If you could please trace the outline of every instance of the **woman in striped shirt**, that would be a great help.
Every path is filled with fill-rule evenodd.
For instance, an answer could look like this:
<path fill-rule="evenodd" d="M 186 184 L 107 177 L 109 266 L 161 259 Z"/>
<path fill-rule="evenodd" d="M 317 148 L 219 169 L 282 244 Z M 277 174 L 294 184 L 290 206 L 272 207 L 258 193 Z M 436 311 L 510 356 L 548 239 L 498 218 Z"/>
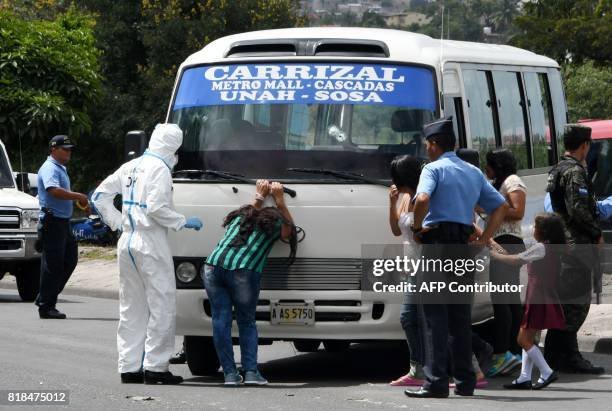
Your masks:
<path fill-rule="evenodd" d="M 212 307 L 213 341 L 224 373 L 225 385 L 238 385 L 243 382 L 249 385 L 264 385 L 268 382 L 262 377 L 257 368 L 258 341 L 255 317 L 260 285 L 261 274 L 273 245 L 278 239 L 289 240 L 291 245 L 290 261 L 294 257 L 297 242 L 292 218 L 285 204 L 283 186 L 277 182 L 270 183 L 266 180 L 258 180 L 256 184 L 256 193 L 254 202 L 229 213 L 224 220 L 223 225 L 228 230 L 207 259 L 204 276 L 205 288 Z M 234 359 L 231 333 L 232 315 L 232 307 L 235 307 L 236 317 L 239 333 L 242 366 L 245 372 L 244 379 L 237 371 Z M 274 199 L 277 207 L 262 207 L 265 198 L 270 193 Z"/>

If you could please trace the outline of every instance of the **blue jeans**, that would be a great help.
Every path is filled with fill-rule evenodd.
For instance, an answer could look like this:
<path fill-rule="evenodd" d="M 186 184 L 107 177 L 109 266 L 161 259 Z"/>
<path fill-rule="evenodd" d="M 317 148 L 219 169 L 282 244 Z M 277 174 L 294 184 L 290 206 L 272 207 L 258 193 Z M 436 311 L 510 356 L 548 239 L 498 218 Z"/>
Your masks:
<path fill-rule="evenodd" d="M 225 374 L 237 372 L 234 358 L 231 332 L 232 320 L 232 307 L 235 307 L 237 325 L 238 325 L 242 367 L 246 371 L 257 371 L 257 361 L 258 339 L 255 319 L 256 309 L 260 288 L 260 282 L 261 274 L 247 269 L 229 270 L 219 267 L 206 266 L 204 277 L 204 282 L 206 291 L 211 304 L 213 328 L 213 340 L 218 357 Z"/>
<path fill-rule="evenodd" d="M 423 365 L 424 363 L 422 344 L 421 330 L 419 321 L 422 320 L 422 312 L 419 312 L 419 308 L 416 304 L 405 301 L 400 308 L 400 323 L 406 335 L 407 340 L 410 352 L 410 361 L 418 363 L 419 365 Z"/>

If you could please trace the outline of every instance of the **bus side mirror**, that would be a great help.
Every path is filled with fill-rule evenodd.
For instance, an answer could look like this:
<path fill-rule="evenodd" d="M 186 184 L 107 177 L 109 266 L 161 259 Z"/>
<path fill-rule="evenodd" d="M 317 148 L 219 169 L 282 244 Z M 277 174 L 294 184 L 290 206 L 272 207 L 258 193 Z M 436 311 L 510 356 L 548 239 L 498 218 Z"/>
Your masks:
<path fill-rule="evenodd" d="M 20 173 L 16 173 L 15 178 L 18 190 L 23 192 L 26 193 L 30 193 L 30 184 L 29 177 L 28 173 L 24 172 L 18 172 Z"/>
<path fill-rule="evenodd" d="M 141 130 L 134 130 L 128 132 L 125 137 L 124 155 L 125 161 L 129 161 L 142 155 L 146 149 L 147 145 L 147 137 L 145 132 Z"/>

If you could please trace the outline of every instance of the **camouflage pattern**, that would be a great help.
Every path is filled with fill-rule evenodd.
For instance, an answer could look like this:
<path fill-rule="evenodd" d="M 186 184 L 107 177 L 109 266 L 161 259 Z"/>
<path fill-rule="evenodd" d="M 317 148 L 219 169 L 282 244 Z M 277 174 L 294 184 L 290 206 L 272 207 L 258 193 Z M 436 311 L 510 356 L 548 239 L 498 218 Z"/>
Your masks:
<path fill-rule="evenodd" d="M 585 168 L 579 161 L 572 157 L 565 155 L 561 160 L 549 173 L 547 190 L 550 194 L 553 210 L 562 216 L 566 227 L 566 236 L 570 244 L 595 244 L 601 235 L 597 217 L 597 207 L 592 187 Z"/>
<path fill-rule="evenodd" d="M 558 289 L 566 319 L 566 327 L 564 331 L 554 331 L 547 340 L 547 351 L 554 351 L 558 354 L 568 354 L 577 352 L 576 334 L 586 319 L 590 308 L 590 300 L 592 288 L 592 274 L 594 259 L 593 252 L 596 247 L 580 246 L 580 244 L 596 244 L 601 235 L 598 222 L 596 202 L 586 169 L 579 161 L 567 154 L 549 173 L 547 190 L 550 194 L 553 210 L 561 215 L 564 220 L 567 240 L 570 245 L 570 250 L 562 259 L 562 268 L 558 283 Z"/>

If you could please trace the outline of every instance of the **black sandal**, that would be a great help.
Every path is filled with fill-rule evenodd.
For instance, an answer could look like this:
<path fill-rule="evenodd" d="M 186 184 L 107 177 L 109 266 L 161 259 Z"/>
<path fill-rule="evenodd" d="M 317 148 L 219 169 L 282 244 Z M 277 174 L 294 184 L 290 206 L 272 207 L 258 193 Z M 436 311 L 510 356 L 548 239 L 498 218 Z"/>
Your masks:
<path fill-rule="evenodd" d="M 518 390 L 531 390 L 532 386 L 531 381 L 526 381 L 519 383 L 515 380 L 511 382 L 513 383 L 507 384 L 502 385 L 505 389 Z"/>

